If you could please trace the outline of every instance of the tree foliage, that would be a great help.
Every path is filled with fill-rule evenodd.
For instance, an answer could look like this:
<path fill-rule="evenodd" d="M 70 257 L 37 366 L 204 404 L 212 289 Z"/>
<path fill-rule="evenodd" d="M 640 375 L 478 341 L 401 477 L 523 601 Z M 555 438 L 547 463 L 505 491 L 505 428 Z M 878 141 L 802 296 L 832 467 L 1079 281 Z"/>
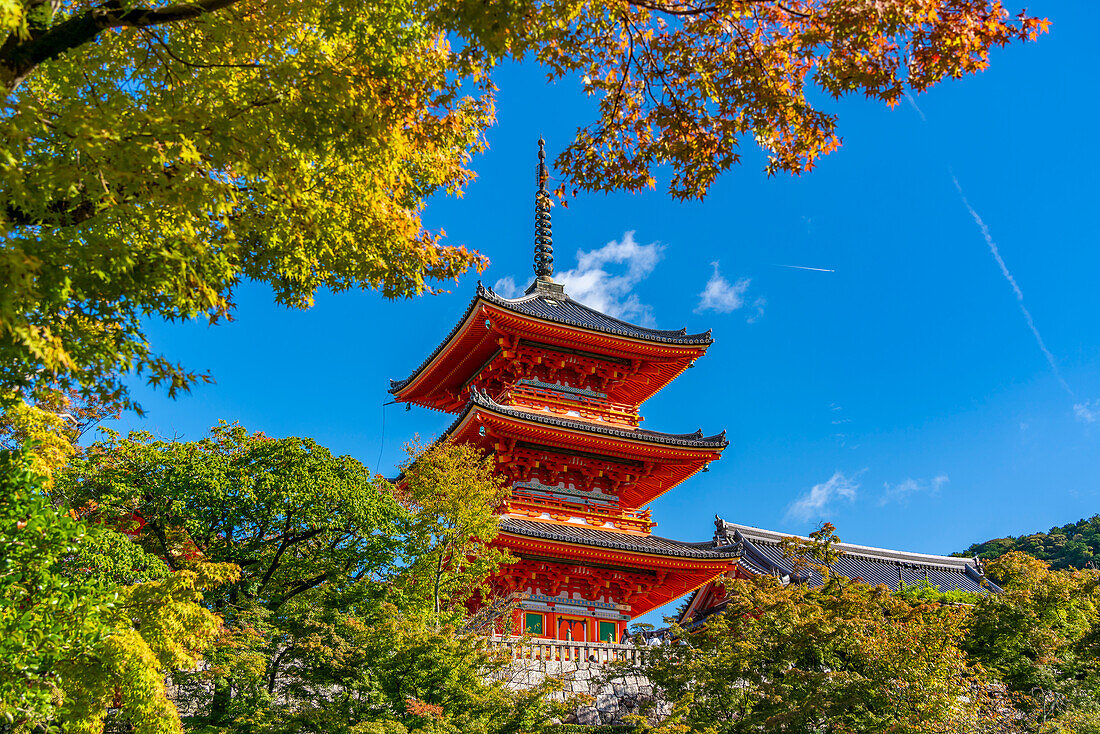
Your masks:
<path fill-rule="evenodd" d="M 1032 714 L 1058 731 L 1073 732 L 1100 731 L 1100 571 L 1056 570 L 1046 563 L 1020 552 L 1011 552 L 987 564 L 987 573 L 1005 587 L 1005 593 L 985 596 L 975 608 L 964 646 L 970 656 L 1021 695 Z"/>
<path fill-rule="evenodd" d="M 965 630 L 966 612 L 960 607 L 912 602 L 886 590 L 833 575 L 818 589 L 799 584 L 782 585 L 771 576 L 726 582 L 727 610 L 692 630 L 675 630 L 685 643 L 653 648 L 644 672 L 678 706 L 675 714 L 653 731 L 662 733 L 681 731 L 727 733 L 771 731 L 794 732 L 938 732 L 960 734 L 977 730 L 981 712 L 968 683 L 971 676 L 959 644 Z"/>
<path fill-rule="evenodd" d="M 25 458 L 8 451 L 0 452 L 0 713 L 16 731 L 30 731 L 63 720 L 66 732 L 99 732 L 109 705 L 119 707 L 121 717 L 132 722 L 140 734 L 167 734 L 181 731 L 178 713 L 166 697 L 165 672 L 195 666 L 201 652 L 219 632 L 218 619 L 201 605 L 201 590 L 233 578 L 234 567 L 205 564 L 173 575 L 123 537 L 54 509 L 42 495 L 43 478 L 27 467 Z"/>
<path fill-rule="evenodd" d="M 348 599 L 327 599 L 299 616 L 301 627 L 289 663 L 294 671 L 278 691 L 285 704 L 270 710 L 267 730 L 281 734 L 351 732 L 434 732 L 440 734 L 511 734 L 537 730 L 557 708 L 545 699 L 549 683 L 518 692 L 507 688 L 498 674 L 511 659 L 510 651 L 490 648 L 483 636 L 460 632 L 448 625 L 434 626 L 427 614 L 407 613 L 390 604 L 349 605 Z"/>
<path fill-rule="evenodd" d="M 222 423 L 200 442 L 168 442 L 140 433 L 95 443 L 58 478 L 55 493 L 93 517 L 130 534 L 137 544 L 172 568 L 184 568 L 197 561 L 235 563 L 241 578 L 209 590 L 204 603 L 223 618 L 227 630 L 205 657 L 205 667 L 174 676 L 185 699 L 197 704 L 192 723 L 243 732 L 516 732 L 548 710 L 540 693 L 511 693 L 491 675 L 505 662 L 478 636 L 459 631 L 467 600 L 504 556 L 483 545 L 496 534 L 495 510 L 503 489 L 488 460 L 471 447 L 443 442 L 411 454 L 398 490 L 348 456 L 337 457 L 307 438 L 275 439 Z"/>
<path fill-rule="evenodd" d="M 1018 536 L 999 538 L 971 545 L 962 555 L 991 559 L 1016 551 L 1022 552 L 1049 563 L 1056 569 L 1076 568 L 1081 569 L 1095 565 L 1095 557 L 1100 551 L 1100 515 L 1095 515 L 1090 518 L 1052 528 L 1048 531 Z"/>
<path fill-rule="evenodd" d="M 230 315 L 235 285 L 245 278 L 270 283 L 280 304 L 308 307 L 317 288 L 373 287 L 392 298 L 416 294 L 485 260 L 461 247 L 445 246 L 419 222 L 424 199 L 437 190 L 458 190 L 470 176 L 464 166 L 491 114 L 491 102 L 477 94 L 478 53 L 452 48 L 441 35 L 438 10 L 411 2 L 375 3 L 206 0 L 147 9 L 139 4 L 8 0 L 0 17 L 6 42 L 0 48 L 0 83 L 7 93 L 0 111 L 1 270 L 6 294 L 0 305 L 0 385 L 21 391 L 43 384 L 92 387 L 119 400 L 126 394 L 118 373 L 133 370 L 176 392 L 201 377 L 151 352 L 140 322 L 150 314 L 171 320 L 201 317 L 216 321 Z M 474 97 L 458 93 L 462 83 L 473 83 Z"/>
<path fill-rule="evenodd" d="M 490 573 L 510 558 L 506 553 L 488 545 L 498 534 L 497 509 L 508 495 L 509 487 L 496 470 L 495 460 L 472 445 L 441 441 L 424 449 L 415 443 L 408 446 L 409 460 L 404 466 L 399 484 L 401 494 L 415 517 L 409 533 L 409 548 L 414 560 L 407 578 L 411 583 L 409 593 L 425 598 L 438 621 L 453 620 L 476 593 L 486 591 L 483 585 Z"/>
<path fill-rule="evenodd" d="M 243 715 L 270 697 L 285 660 L 288 629 L 295 614 L 316 600 L 309 593 L 326 585 L 376 587 L 388 581 L 397 562 L 406 514 L 385 487 L 379 485 L 362 464 L 349 457 L 336 457 L 309 439 L 274 439 L 224 422 L 199 442 L 158 441 L 145 432 L 93 444 L 58 480 L 58 489 L 76 506 L 91 506 L 93 517 L 133 534 L 137 543 L 176 570 L 199 560 L 236 564 L 242 571 L 238 580 L 208 592 L 205 602 L 226 621 L 230 633 L 208 657 L 212 666 L 198 677 L 214 679 L 215 691 L 211 716 L 217 720 Z"/>
<path fill-rule="evenodd" d="M 1016 551 L 988 563 L 986 573 L 1003 587 L 1003 593 L 964 594 L 940 592 L 928 584 L 904 586 L 897 592 L 828 574 L 820 588 L 797 582 L 784 585 L 771 576 L 726 582 L 728 605 L 724 613 L 674 631 L 680 636 L 674 645 L 649 650 L 644 671 L 670 698 L 675 710 L 663 724 L 645 729 L 664 734 L 695 732 L 862 732 L 1096 734 L 1100 731 L 1100 571 L 1061 570 Z M 826 525 L 809 539 L 791 539 L 784 547 L 811 560 L 828 557 L 836 538 L 832 525 Z"/>
<path fill-rule="evenodd" d="M 39 392 L 34 402 L 16 400 L 5 403 L 0 396 L 0 449 L 23 452 L 32 469 L 46 478 L 47 484 L 51 483 L 53 472 L 68 462 L 77 452 L 77 442 L 90 430 L 106 418 L 118 415 L 117 407 L 106 404 L 93 394 L 85 397 L 74 391 L 44 390 Z"/>
<path fill-rule="evenodd" d="M 135 541 L 175 570 L 198 558 L 241 566 L 241 577 L 216 604 L 234 605 L 250 599 L 275 610 L 296 596 L 334 579 L 381 581 L 396 562 L 403 511 L 389 492 L 378 484 L 363 465 L 348 456 L 336 457 L 312 440 L 296 438 L 277 439 L 224 423 L 213 428 L 209 437 L 195 442 L 163 441 L 143 431 L 94 443 L 58 480 L 58 489 L 76 507 L 92 503 L 91 513 L 99 519 L 134 533 Z"/>
<path fill-rule="evenodd" d="M 149 5 L 139 0 L 1 0 L 0 10 L 0 258 L 0 398 L 5 405 L 38 401 L 46 388 L 80 389 L 131 407 L 122 374 L 133 371 L 175 393 L 206 377 L 168 360 L 146 340 L 143 319 L 230 318 L 235 290 L 244 279 L 269 284 L 281 305 L 307 307 L 318 289 L 377 288 L 387 297 L 414 296 L 487 261 L 425 229 L 419 215 L 436 192 L 460 193 L 472 176 L 468 160 L 484 145 L 483 132 L 493 119 L 492 69 L 507 59 L 534 59 L 553 78 L 577 78 L 597 103 L 597 116 L 556 159 L 567 185 L 591 191 L 655 186 L 655 170 L 668 165 L 674 197 L 702 197 L 719 174 L 740 161 L 740 141 L 751 138 L 767 153 L 767 171 L 804 171 L 839 144 L 835 117 L 810 100 L 817 89 L 835 97 L 857 92 L 894 105 L 902 94 L 987 67 L 991 48 L 1042 33 L 1047 21 L 1007 12 L 999 0 L 515 0 L 490 4 L 468 0 L 395 0 L 379 4 L 337 0 L 200 0 Z"/>
<path fill-rule="evenodd" d="M 741 161 L 740 142 L 748 137 L 767 154 L 767 173 L 807 171 L 840 144 L 835 117 L 810 100 L 816 90 L 834 98 L 855 92 L 892 106 L 909 90 L 921 92 L 941 81 L 987 68 L 991 47 L 1036 36 L 1048 23 L 1021 13 L 1013 18 L 998 0 L 797 0 L 790 2 L 726 0 L 696 2 L 692 0 L 613 0 L 595 3 L 565 3 L 571 13 L 559 32 L 550 33 L 535 52 L 554 77 L 580 73 L 589 93 L 599 99 L 599 120 L 583 129 L 557 162 L 571 180 L 585 189 L 639 188 L 655 186 L 654 169 L 663 164 L 673 168 L 669 192 L 679 198 L 702 197 L 719 174 Z"/>

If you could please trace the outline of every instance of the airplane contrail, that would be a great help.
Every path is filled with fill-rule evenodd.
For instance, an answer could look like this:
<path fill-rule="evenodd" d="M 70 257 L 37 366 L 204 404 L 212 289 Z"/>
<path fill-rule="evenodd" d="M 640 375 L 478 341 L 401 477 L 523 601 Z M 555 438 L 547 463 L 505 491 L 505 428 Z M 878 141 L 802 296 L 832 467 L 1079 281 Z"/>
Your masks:
<path fill-rule="evenodd" d="M 907 92 L 905 92 L 904 95 L 909 103 L 912 107 L 918 114 L 923 122 L 927 123 L 927 118 L 921 109 L 918 105 L 915 99 Z"/>
<path fill-rule="evenodd" d="M 799 269 L 811 271 L 824 272 L 834 273 L 837 270 L 795 265 L 777 264 L 773 264 L 774 266 L 795 269 Z"/>
<path fill-rule="evenodd" d="M 992 237 L 988 227 L 968 201 L 956 177 L 951 177 L 964 205 L 979 228 L 992 254 L 1004 277 L 1010 285 L 1016 297 L 1018 305 L 1039 348 L 1046 359 L 1054 375 L 1069 395 L 1073 397 L 1074 393 L 1063 376 L 1053 355 L 1047 347 L 1029 311 L 1024 304 L 1024 295 L 1000 254 L 998 247 Z"/>

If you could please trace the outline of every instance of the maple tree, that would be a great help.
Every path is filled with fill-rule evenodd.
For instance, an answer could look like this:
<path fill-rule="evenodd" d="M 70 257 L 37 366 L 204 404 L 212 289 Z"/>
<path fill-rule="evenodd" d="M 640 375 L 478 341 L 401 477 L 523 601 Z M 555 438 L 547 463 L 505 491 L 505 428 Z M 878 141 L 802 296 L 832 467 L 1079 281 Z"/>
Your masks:
<path fill-rule="evenodd" d="M 328 585 L 380 585 L 397 563 L 404 511 L 357 460 L 335 456 L 309 439 L 275 439 L 222 423 L 204 440 L 192 442 L 161 441 L 144 432 L 94 443 L 57 478 L 55 493 L 77 508 L 92 504 L 96 519 L 130 532 L 138 545 L 174 569 L 186 568 L 198 559 L 233 564 L 242 570 L 239 579 L 211 590 L 205 597 L 206 604 L 224 620 L 232 635 L 206 656 L 212 667 L 194 681 L 213 677 L 212 718 L 226 722 L 267 700 L 289 649 L 280 645 L 295 614 L 316 601 L 312 593 Z"/>
<path fill-rule="evenodd" d="M 186 569 L 197 563 L 233 564 L 240 576 L 206 590 L 203 603 L 223 620 L 228 631 L 205 653 L 206 669 L 174 674 L 183 697 L 202 703 L 204 723 L 245 732 L 262 719 L 271 731 L 337 731 L 336 723 L 388 721 L 415 731 L 417 722 L 437 725 L 439 731 L 513 731 L 548 708 L 538 692 L 512 693 L 485 676 L 505 663 L 478 635 L 462 631 L 466 601 L 505 556 L 481 544 L 497 533 L 494 511 L 504 490 L 491 461 L 469 446 L 442 442 L 423 449 L 413 445 L 398 488 L 371 473 L 349 456 L 335 456 L 312 440 L 292 437 L 277 439 L 223 422 L 200 442 L 159 441 L 147 433 L 111 436 L 84 449 L 56 479 L 53 496 L 106 526 L 126 532 L 134 545 L 163 562 L 168 569 Z"/>
<path fill-rule="evenodd" d="M 45 390 L 40 392 L 33 403 L 15 401 L 3 406 L 4 410 L 0 414 L 0 448 L 13 451 L 25 450 L 25 458 L 35 470 L 44 476 L 48 485 L 54 470 L 62 466 L 77 453 L 77 442 L 105 419 L 119 415 L 118 407 L 105 403 L 93 393 L 83 396 L 76 391 Z"/>
<path fill-rule="evenodd" d="M 693 630 L 673 629 L 687 644 L 654 648 L 643 670 L 671 701 L 681 704 L 678 712 L 653 730 L 660 733 L 681 731 L 746 732 L 835 732 L 962 733 L 979 731 L 981 710 L 967 681 L 975 678 L 959 645 L 965 631 L 966 611 L 953 606 L 915 602 L 896 596 L 883 586 L 875 587 L 833 575 L 819 588 L 793 583 L 783 586 L 777 579 L 763 574 L 751 580 L 728 581 L 726 611 Z"/>
<path fill-rule="evenodd" d="M 134 0 L 1 0 L 0 5 L 0 333 L 0 403 L 41 402 L 44 389 L 78 389 L 133 408 L 122 375 L 136 373 L 174 394 L 209 376 L 173 363 L 150 345 L 142 325 L 146 318 L 222 320 L 232 315 L 234 291 L 244 279 L 269 284 L 279 304 L 307 308 L 318 289 L 378 288 L 388 298 L 422 294 L 486 260 L 424 228 L 420 214 L 435 192 L 460 193 L 473 176 L 468 165 L 493 117 L 492 68 L 508 59 L 532 59 L 553 77 L 579 77 L 598 102 L 598 115 L 556 159 L 567 184 L 589 191 L 654 186 L 656 167 L 670 166 L 673 196 L 702 197 L 718 174 L 740 161 L 740 141 L 751 138 L 768 153 L 767 171 L 804 171 L 839 144 L 835 117 L 809 100 L 814 88 L 835 96 L 860 92 L 893 105 L 903 93 L 985 68 L 992 47 L 1041 34 L 1047 23 L 989 0 L 517 0 L 489 4 L 467 0 L 402 0 L 368 4 L 339 0 L 201 0 L 153 5 Z"/>
<path fill-rule="evenodd" d="M 1015 550 L 986 563 L 986 573 L 1004 587 L 1004 593 L 983 596 L 974 609 L 963 646 L 971 658 L 996 675 L 1021 697 L 1022 705 L 1045 732 L 1100 733 L 1100 570 L 1053 569 L 1048 563 Z"/>
<path fill-rule="evenodd" d="M 654 649 L 641 667 L 674 706 L 671 716 L 651 730 L 656 734 L 687 732 L 845 732 L 884 731 L 913 734 L 984 732 L 984 678 L 970 666 L 962 647 L 969 619 L 968 606 L 946 604 L 929 590 L 893 592 L 884 585 L 873 586 L 829 570 L 842 554 L 833 524 L 825 523 L 806 538 L 786 537 L 779 546 L 794 568 L 788 583 L 764 573 L 749 579 L 725 579 L 726 606 L 723 612 L 684 626 L 671 625 L 679 644 Z M 816 587 L 808 583 L 810 567 L 821 574 L 822 584 Z"/>
<path fill-rule="evenodd" d="M 409 594 L 423 596 L 438 621 L 460 619 L 467 601 L 478 592 L 487 592 L 486 578 L 510 557 L 505 551 L 487 545 L 499 532 L 499 519 L 495 512 L 510 492 L 508 484 L 496 471 L 495 460 L 472 445 L 446 441 L 423 447 L 415 442 L 406 447 L 409 457 L 403 467 L 399 484 L 401 496 L 415 517 L 408 533 L 409 551 L 416 560 L 408 577 L 419 582 L 406 588 Z"/>
<path fill-rule="evenodd" d="M 822 585 L 813 587 L 806 568 L 823 572 L 838 557 L 836 530 L 828 522 L 808 538 L 787 538 L 780 544 L 789 561 L 802 560 L 788 584 L 770 576 L 724 582 L 729 605 L 723 613 L 673 626 L 676 644 L 650 650 L 641 670 L 658 685 L 675 709 L 660 725 L 643 725 L 642 730 L 660 734 L 757 731 L 824 732 L 880 731 L 926 733 L 996 732 L 1000 734 L 1093 734 L 1100 731 L 1100 570 L 1060 570 L 1018 551 L 988 562 L 986 575 L 1004 588 L 986 593 L 943 592 L 931 584 L 903 585 L 897 592 L 832 573 L 821 573 Z"/>
<path fill-rule="evenodd" d="M 621 0 L 573 5 L 569 21 L 534 52 L 556 78 L 571 72 L 581 74 L 589 94 L 599 98 L 599 120 L 584 128 L 556 162 L 573 183 L 586 190 L 655 187 L 654 168 L 667 164 L 673 169 L 668 192 L 679 198 L 702 197 L 720 173 L 741 162 L 740 141 L 750 138 L 767 154 L 766 172 L 805 172 L 840 145 L 836 117 L 810 99 L 817 90 L 835 98 L 856 92 L 894 106 L 909 89 L 918 94 L 943 80 L 986 69 L 991 48 L 1017 40 L 1035 39 L 1050 23 L 1022 12 L 1013 17 L 999 0 Z"/>
<path fill-rule="evenodd" d="M 43 495 L 44 477 L 33 469 L 27 457 L 5 449 L 0 452 L 0 717 L 11 731 L 53 731 L 63 721 L 67 732 L 101 732 L 108 707 L 113 705 L 142 734 L 181 734 L 180 716 L 166 696 L 165 672 L 193 667 L 221 629 L 217 617 L 201 605 L 202 591 L 233 580 L 236 567 L 206 563 L 175 574 L 121 535 L 53 508 Z"/>

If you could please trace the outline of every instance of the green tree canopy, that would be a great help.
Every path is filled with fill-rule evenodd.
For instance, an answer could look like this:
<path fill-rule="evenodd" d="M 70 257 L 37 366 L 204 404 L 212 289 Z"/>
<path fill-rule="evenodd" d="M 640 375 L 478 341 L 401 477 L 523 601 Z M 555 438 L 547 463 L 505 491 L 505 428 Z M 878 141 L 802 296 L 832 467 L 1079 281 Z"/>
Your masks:
<path fill-rule="evenodd" d="M 160 441 L 145 432 L 95 443 L 57 479 L 57 492 L 98 520 L 131 533 L 139 545 L 174 569 L 186 568 L 201 560 L 234 564 L 241 569 L 240 579 L 207 592 L 205 601 L 229 626 L 230 635 L 208 657 L 214 666 L 196 677 L 216 679 L 212 716 L 220 721 L 247 711 L 270 696 L 285 659 L 287 629 L 296 614 L 316 599 L 310 593 L 326 585 L 344 586 L 357 583 L 375 590 L 389 582 L 399 559 L 407 515 L 386 488 L 352 457 L 336 457 L 309 439 L 274 439 L 235 425 L 221 424 L 204 440 L 193 442 Z"/>
<path fill-rule="evenodd" d="M 336 457 L 310 439 L 291 438 L 277 439 L 225 423 L 213 428 L 208 438 L 193 442 L 163 441 L 141 432 L 92 444 L 58 479 L 56 490 L 97 518 L 135 534 L 138 543 L 176 570 L 200 559 L 237 564 L 242 570 L 241 580 L 226 592 L 230 604 L 250 598 L 274 609 L 298 595 L 333 579 L 383 581 L 397 563 L 405 513 L 386 488 L 378 483 L 362 464 L 348 456 Z"/>
<path fill-rule="evenodd" d="M 416 606 L 430 609 L 439 622 L 460 620 L 467 603 L 476 593 L 489 591 L 482 586 L 491 572 L 509 559 L 507 553 L 487 545 L 498 535 L 497 509 L 508 495 L 509 486 L 496 472 L 495 460 L 472 445 L 442 442 L 423 448 L 414 443 L 407 447 L 409 455 L 398 484 L 400 495 L 415 516 L 409 533 L 409 550 L 413 560 L 406 578 L 410 583 L 405 588 L 412 597 L 422 599 Z"/>
<path fill-rule="evenodd" d="M 938 732 L 960 734 L 977 731 L 981 712 L 968 682 L 972 677 L 959 645 L 965 629 L 966 612 L 960 607 L 911 601 L 894 595 L 884 586 L 875 587 L 834 574 L 819 589 L 797 584 L 782 585 L 771 576 L 762 575 L 752 580 L 727 581 L 727 610 L 692 630 L 679 631 L 685 644 L 653 648 L 644 672 L 678 707 L 677 713 L 655 731 L 673 733 L 682 725 L 689 731 L 730 733 L 776 731 L 797 733 L 888 732 L 919 734 Z"/>
<path fill-rule="evenodd" d="M 1094 567 L 1096 563 L 1095 559 L 1100 550 L 1100 514 L 1058 527 L 1052 527 L 1048 531 L 994 539 L 972 545 L 960 555 L 975 556 L 985 559 L 993 559 L 1011 552 L 1018 551 L 1047 562 L 1054 568 L 1059 569 Z"/>
<path fill-rule="evenodd" d="M 232 563 L 241 569 L 240 578 L 207 591 L 204 603 L 223 618 L 228 630 L 206 657 L 206 669 L 175 675 L 186 698 L 200 703 L 200 719 L 222 727 L 279 731 L 343 731 L 354 724 L 387 722 L 414 730 L 509 732 L 547 708 L 536 694 L 513 694 L 486 676 L 504 663 L 479 637 L 457 631 L 465 614 L 465 603 L 505 556 L 483 544 L 496 535 L 495 511 L 504 490 L 488 459 L 471 447 L 443 442 L 411 452 L 398 490 L 348 456 L 337 457 L 307 438 L 275 439 L 222 423 L 200 442 L 161 441 L 140 432 L 95 443 L 57 477 L 55 493 L 90 517 L 130 534 L 138 545 L 176 570 L 202 562 Z"/>
<path fill-rule="evenodd" d="M 987 563 L 987 574 L 1004 587 L 1006 593 L 986 596 L 975 607 L 964 646 L 971 658 L 980 663 L 1022 696 L 1027 708 L 1040 722 L 1059 727 L 1047 731 L 1100 732 L 1100 571 L 1056 570 L 1047 563 L 1020 552 L 1011 552 Z"/>
<path fill-rule="evenodd" d="M 181 732 L 179 715 L 166 696 L 164 673 L 195 666 L 203 649 L 218 635 L 220 626 L 216 617 L 201 605 L 201 590 L 232 580 L 236 572 L 233 566 L 208 564 L 174 574 L 122 536 L 54 509 L 43 494 L 43 478 L 27 468 L 24 458 L 11 451 L 0 451 L 0 715 L 17 731 L 39 731 L 63 721 L 67 732 L 100 732 L 108 706 L 118 705 L 121 717 L 135 723 L 138 734 L 172 734 Z"/>

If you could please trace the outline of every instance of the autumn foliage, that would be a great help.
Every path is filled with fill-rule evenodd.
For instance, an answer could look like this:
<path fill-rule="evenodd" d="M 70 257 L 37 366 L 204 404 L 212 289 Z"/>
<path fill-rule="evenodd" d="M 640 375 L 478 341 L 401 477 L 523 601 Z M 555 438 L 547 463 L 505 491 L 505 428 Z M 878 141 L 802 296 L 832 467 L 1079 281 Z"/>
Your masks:
<path fill-rule="evenodd" d="M 767 155 L 766 172 L 804 173 L 841 144 L 836 117 L 822 101 L 820 91 L 833 98 L 857 93 L 893 106 L 908 92 L 919 93 L 944 80 L 983 70 L 990 64 L 990 49 L 1015 41 L 1035 39 L 1050 23 L 1022 12 L 1014 15 L 999 2 L 968 0 L 797 0 L 774 2 L 743 0 L 693 1 L 621 0 L 617 2 L 573 3 L 562 21 L 541 37 L 533 52 L 554 77 L 580 74 L 588 94 L 598 98 L 599 119 L 583 128 L 557 162 L 575 186 L 586 190 L 635 189 L 656 186 L 655 167 L 669 164 L 673 171 L 668 192 L 679 198 L 702 198 L 719 174 L 741 161 L 741 141 L 754 141 Z"/>
<path fill-rule="evenodd" d="M 676 705 L 672 716 L 652 729 L 654 734 L 780 732 L 931 734 L 1063 734 L 1100 732 L 1100 571 L 1053 571 L 1045 562 L 1013 552 L 988 564 L 987 573 L 1004 585 L 1004 592 L 965 597 L 912 587 L 899 593 L 832 574 L 817 588 L 795 583 L 784 585 L 770 575 L 726 582 L 727 605 L 723 614 L 675 628 L 680 643 L 654 650 L 643 670 Z M 815 556 L 821 557 L 835 537 L 831 529 L 813 538 Z M 787 545 L 806 551 L 805 540 Z"/>
<path fill-rule="evenodd" d="M 989 0 L 476 0 L 405 0 L 373 4 L 340 0 L 206 0 L 150 6 L 137 2 L 2 0 L 0 4 L 0 361 L 0 408 L 49 401 L 49 390 L 77 390 L 112 404 L 135 408 L 124 375 L 137 375 L 175 394 L 211 377 L 169 360 L 146 339 L 146 319 L 220 321 L 232 317 L 235 294 L 244 280 L 266 284 L 280 305 L 309 308 L 318 290 L 375 289 L 391 299 L 423 294 L 488 261 L 422 225 L 422 210 L 435 193 L 460 194 L 475 175 L 470 164 L 494 118 L 493 70 L 511 59 L 541 64 L 550 79 L 571 79 L 596 101 L 596 114 L 556 159 L 564 180 L 559 193 L 654 187 L 661 167 L 672 172 L 667 189 L 677 198 L 703 197 L 720 174 L 740 162 L 745 141 L 762 148 L 768 173 L 808 171 L 841 141 L 827 98 L 859 93 L 893 106 L 905 94 L 987 68 L 994 47 L 1037 37 L 1049 23 Z"/>

